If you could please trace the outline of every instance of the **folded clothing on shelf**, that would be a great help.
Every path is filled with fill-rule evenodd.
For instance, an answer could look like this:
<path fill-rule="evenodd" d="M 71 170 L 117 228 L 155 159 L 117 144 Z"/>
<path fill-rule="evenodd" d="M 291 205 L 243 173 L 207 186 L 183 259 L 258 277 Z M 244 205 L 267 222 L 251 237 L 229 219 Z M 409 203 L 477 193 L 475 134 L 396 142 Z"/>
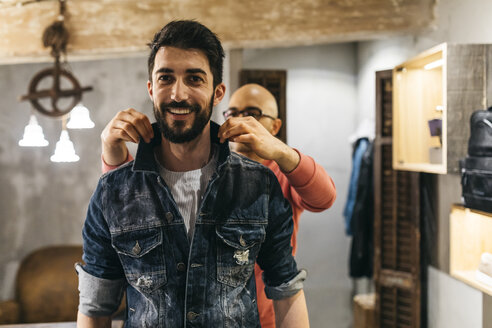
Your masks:
<path fill-rule="evenodd" d="M 476 278 L 481 282 L 488 285 L 492 286 L 492 254 L 486 252 L 481 255 L 481 260 L 476 273 Z"/>

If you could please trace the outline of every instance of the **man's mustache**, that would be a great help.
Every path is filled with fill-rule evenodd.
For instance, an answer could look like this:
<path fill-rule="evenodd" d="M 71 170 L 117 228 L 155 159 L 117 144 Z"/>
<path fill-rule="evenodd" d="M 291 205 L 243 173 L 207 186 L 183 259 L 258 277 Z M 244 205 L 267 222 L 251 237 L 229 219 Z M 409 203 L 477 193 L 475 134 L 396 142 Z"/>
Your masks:
<path fill-rule="evenodd" d="M 167 103 L 162 103 L 160 106 L 161 110 L 166 110 L 169 108 L 185 108 L 190 109 L 197 112 L 200 110 L 200 106 L 195 104 L 195 105 L 190 104 L 185 101 L 178 102 L 174 101 Z"/>

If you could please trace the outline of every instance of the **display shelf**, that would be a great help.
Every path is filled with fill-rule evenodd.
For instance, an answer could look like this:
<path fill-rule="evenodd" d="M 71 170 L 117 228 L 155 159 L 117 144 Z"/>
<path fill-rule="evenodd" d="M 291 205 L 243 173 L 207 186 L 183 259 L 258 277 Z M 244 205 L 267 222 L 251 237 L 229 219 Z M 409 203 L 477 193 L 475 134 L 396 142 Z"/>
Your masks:
<path fill-rule="evenodd" d="M 476 273 L 480 260 L 481 254 L 485 252 L 492 253 L 492 218 L 492 214 L 466 208 L 460 205 L 453 205 L 450 217 L 450 275 L 487 294 L 492 296 L 492 286 L 484 283 L 476 279 Z"/>
<path fill-rule="evenodd" d="M 492 45 L 460 45 L 443 43 L 393 68 L 394 93 L 393 98 L 393 116 L 394 120 L 393 131 L 393 169 L 443 174 L 459 172 L 459 160 L 467 155 L 467 144 L 469 136 L 469 118 L 475 110 L 486 108 L 485 97 L 491 77 L 487 73 L 487 62 L 492 60 Z"/>
<path fill-rule="evenodd" d="M 492 296 L 492 285 L 485 284 L 476 279 L 476 270 L 466 271 L 461 271 L 457 270 L 452 273 L 452 276 L 481 291 L 487 294 Z"/>

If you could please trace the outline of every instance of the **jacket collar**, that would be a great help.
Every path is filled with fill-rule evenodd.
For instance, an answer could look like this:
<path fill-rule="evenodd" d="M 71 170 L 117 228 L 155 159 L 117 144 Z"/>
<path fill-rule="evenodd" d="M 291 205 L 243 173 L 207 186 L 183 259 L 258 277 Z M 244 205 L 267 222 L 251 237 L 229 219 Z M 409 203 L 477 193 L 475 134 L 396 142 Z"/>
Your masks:
<path fill-rule="evenodd" d="M 154 152 L 154 148 L 160 145 L 162 140 L 161 132 L 157 123 L 153 123 L 152 126 L 154 133 L 154 137 L 149 144 L 142 139 L 140 140 L 133 165 L 133 171 L 142 171 L 153 172 L 157 174 L 159 173 L 158 164 L 155 159 Z M 218 166 L 227 160 L 230 154 L 228 140 L 221 144 L 218 137 L 219 125 L 211 120 L 210 122 L 210 135 L 211 143 L 217 145 L 219 151 Z"/>

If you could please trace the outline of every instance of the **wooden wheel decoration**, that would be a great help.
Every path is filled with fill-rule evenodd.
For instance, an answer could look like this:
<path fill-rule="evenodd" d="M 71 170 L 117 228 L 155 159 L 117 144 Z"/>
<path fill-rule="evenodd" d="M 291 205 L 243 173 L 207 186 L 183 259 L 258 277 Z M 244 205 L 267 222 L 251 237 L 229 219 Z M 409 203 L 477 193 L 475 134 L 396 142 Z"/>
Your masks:
<path fill-rule="evenodd" d="M 53 117 L 58 117 L 69 113 L 80 101 L 82 97 L 82 93 L 88 91 L 92 90 L 92 87 L 81 87 L 77 79 L 67 70 L 60 68 L 59 62 L 57 60 L 54 68 L 45 69 L 37 73 L 32 79 L 28 88 L 29 93 L 21 97 L 21 100 L 29 100 L 34 108 L 43 114 Z M 53 77 L 53 85 L 51 89 L 47 89 L 39 90 L 38 87 L 42 80 Z M 57 102 L 61 99 L 59 98 L 72 98 L 72 100 L 68 106 L 62 109 Z M 51 109 L 43 107 L 39 100 L 43 98 L 51 98 Z M 62 77 L 71 83 L 71 89 L 61 89 L 60 84 Z"/>

